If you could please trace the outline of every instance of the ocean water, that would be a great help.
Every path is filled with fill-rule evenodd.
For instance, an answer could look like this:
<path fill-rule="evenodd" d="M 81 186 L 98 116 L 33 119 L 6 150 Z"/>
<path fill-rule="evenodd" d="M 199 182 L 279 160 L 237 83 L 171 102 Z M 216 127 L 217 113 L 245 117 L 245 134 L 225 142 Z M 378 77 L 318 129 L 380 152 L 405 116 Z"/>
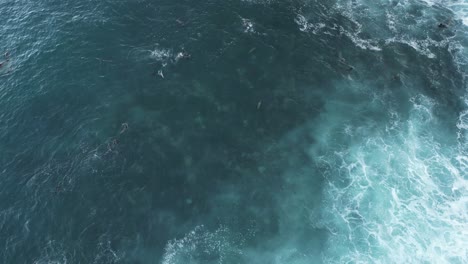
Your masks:
<path fill-rule="evenodd" d="M 159 0 L 61 0 L 0 0 L 0 263 L 67 264 L 74 263 L 195 264 L 436 263 L 468 263 L 468 2 L 464 0 L 348 0 L 231 0 L 227 1 Z"/>

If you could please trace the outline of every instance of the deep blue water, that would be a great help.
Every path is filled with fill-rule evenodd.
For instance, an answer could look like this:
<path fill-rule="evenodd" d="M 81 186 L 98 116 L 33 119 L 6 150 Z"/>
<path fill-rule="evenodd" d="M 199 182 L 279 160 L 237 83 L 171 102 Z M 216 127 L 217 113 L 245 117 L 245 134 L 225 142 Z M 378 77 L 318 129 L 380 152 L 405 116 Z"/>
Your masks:
<path fill-rule="evenodd" d="M 61 0 L 0 0 L 0 263 L 68 264 L 72 263 L 251 264 L 368 263 L 468 263 L 468 253 L 468 3 L 463 1 L 271 0 L 192 1 L 188 0 Z"/>

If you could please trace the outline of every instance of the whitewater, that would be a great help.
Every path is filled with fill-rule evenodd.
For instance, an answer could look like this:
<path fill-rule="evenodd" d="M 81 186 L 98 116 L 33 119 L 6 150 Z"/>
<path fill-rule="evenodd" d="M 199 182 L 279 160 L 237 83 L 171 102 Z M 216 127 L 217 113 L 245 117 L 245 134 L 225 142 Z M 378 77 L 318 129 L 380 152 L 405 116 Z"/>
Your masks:
<path fill-rule="evenodd" d="M 41 0 L 36 2 L 0 0 L 0 40 L 0 229 L 0 263 L 64 264 L 68 263 L 253 264 L 378 263 L 468 263 L 468 1 L 429 0 L 287 0 L 181 1 L 167 0 L 71 1 Z"/>

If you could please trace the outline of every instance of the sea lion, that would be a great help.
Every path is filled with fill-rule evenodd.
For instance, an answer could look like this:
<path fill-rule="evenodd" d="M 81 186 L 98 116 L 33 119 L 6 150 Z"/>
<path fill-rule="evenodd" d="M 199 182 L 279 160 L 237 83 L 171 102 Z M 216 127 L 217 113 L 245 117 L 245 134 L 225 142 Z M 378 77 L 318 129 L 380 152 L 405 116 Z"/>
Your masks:
<path fill-rule="evenodd" d="M 447 28 L 448 26 L 448 25 L 443 23 L 439 23 L 438 26 L 440 28 Z"/>

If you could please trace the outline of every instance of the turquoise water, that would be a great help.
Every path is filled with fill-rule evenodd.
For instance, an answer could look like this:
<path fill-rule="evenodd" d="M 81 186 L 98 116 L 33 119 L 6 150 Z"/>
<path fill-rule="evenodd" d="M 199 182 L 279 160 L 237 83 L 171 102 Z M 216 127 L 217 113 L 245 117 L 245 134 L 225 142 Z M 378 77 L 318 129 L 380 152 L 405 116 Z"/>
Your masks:
<path fill-rule="evenodd" d="M 0 0 L 0 52 L 0 263 L 62 264 L 66 263 L 251 264 L 368 263 L 468 263 L 468 66 L 468 3 L 461 1 L 429 1 L 407 0 L 382 1 L 258 0 L 206 1 L 132 0 L 20 1 Z"/>

